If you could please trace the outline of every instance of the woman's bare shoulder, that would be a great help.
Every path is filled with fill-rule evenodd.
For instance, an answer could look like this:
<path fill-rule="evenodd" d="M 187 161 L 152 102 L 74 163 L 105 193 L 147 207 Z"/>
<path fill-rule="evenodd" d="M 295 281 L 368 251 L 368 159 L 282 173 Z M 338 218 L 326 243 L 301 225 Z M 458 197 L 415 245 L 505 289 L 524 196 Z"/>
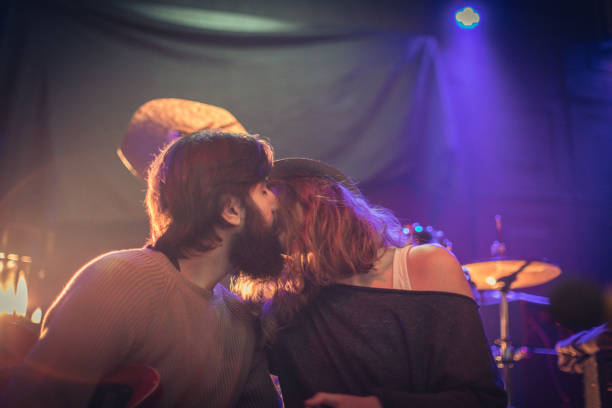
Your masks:
<path fill-rule="evenodd" d="M 407 263 L 413 290 L 424 291 L 437 291 L 455 293 L 467 296 L 473 298 L 471 291 L 460 264 L 454 255 L 448 250 L 441 246 L 433 244 L 426 244 L 413 247 L 407 254 Z"/>

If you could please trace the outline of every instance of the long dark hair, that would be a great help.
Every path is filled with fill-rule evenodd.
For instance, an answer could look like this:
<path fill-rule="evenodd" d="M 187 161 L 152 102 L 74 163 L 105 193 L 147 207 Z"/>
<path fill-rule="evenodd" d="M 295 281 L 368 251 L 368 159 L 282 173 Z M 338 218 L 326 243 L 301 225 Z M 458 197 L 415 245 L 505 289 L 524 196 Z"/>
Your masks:
<path fill-rule="evenodd" d="M 149 243 L 172 258 L 184 258 L 188 256 L 189 251 L 206 251 L 214 248 L 221 243 L 221 239 L 215 231 L 216 227 L 227 225 L 221 216 L 222 209 L 231 195 L 244 201 L 253 185 L 266 179 L 271 169 L 273 158 L 273 151 L 270 144 L 254 135 L 225 133 L 212 131 L 199 131 L 179 138 L 163 149 L 150 166 L 147 181 L 146 206 L 150 221 L 150 234 Z"/>

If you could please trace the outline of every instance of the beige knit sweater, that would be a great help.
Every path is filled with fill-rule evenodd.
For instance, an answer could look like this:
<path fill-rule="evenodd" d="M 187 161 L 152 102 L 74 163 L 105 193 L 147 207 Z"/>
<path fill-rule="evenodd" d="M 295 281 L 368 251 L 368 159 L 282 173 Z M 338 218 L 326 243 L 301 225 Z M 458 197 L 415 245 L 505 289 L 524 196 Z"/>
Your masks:
<path fill-rule="evenodd" d="M 231 293 L 218 284 L 212 295 L 183 277 L 162 253 L 146 248 L 111 252 L 96 258 L 77 272 L 46 314 L 40 338 L 25 360 L 28 366 L 46 374 L 45 381 L 29 391 L 37 394 L 36 399 L 50 405 L 51 401 L 57 401 L 63 406 L 85 407 L 100 377 L 126 364 L 137 363 L 152 366 L 161 374 L 162 393 L 159 407 L 186 407 L 277 406 L 277 396 L 267 371 L 267 364 L 256 344 L 256 322 Z M 72 384 L 82 384 L 77 391 L 70 385 L 68 393 L 56 385 L 48 387 L 50 376 Z M 19 384 L 19 378 L 11 386 L 11 392 L 18 393 L 32 386 L 25 373 L 20 379 L 30 384 Z"/>

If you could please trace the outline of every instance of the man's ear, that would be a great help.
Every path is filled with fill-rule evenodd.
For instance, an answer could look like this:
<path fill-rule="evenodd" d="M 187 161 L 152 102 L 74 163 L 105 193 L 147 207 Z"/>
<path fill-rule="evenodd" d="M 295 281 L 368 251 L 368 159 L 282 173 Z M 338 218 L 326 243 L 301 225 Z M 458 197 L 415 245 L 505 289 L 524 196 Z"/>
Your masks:
<path fill-rule="evenodd" d="M 228 223 L 229 225 L 237 227 L 241 225 L 244 215 L 244 208 L 240 200 L 233 196 L 228 196 L 224 201 L 224 202 L 221 214 L 222 219 Z"/>

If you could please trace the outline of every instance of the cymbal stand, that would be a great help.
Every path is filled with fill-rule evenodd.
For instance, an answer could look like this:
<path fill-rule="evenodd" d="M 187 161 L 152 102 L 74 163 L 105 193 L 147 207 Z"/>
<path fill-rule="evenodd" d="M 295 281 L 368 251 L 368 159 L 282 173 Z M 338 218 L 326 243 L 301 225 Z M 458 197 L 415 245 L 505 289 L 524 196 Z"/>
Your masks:
<path fill-rule="evenodd" d="M 508 333 L 509 329 L 508 312 L 507 289 L 502 291 L 501 290 L 500 311 L 500 338 L 495 341 L 495 344 L 492 348 L 497 367 L 501 369 L 502 377 L 508 398 L 508 407 L 512 407 L 512 392 L 511 369 L 515 360 L 514 350 L 511 344 Z"/>
<path fill-rule="evenodd" d="M 502 370 L 502 375 L 508 398 L 508 407 L 512 407 L 512 392 L 511 369 L 516 362 L 526 357 L 528 353 L 527 349 L 523 347 L 516 348 L 512 346 L 509 334 L 509 320 L 508 301 L 507 296 L 511 285 L 521 271 L 525 269 L 532 261 L 526 261 L 517 271 L 508 276 L 497 280 L 505 285 L 500 289 L 501 297 L 499 305 L 500 319 L 500 338 L 496 340 L 493 352 L 495 361 L 497 362 L 497 366 Z"/>
<path fill-rule="evenodd" d="M 502 377 L 507 394 L 508 400 L 508 408 L 513 406 L 512 396 L 511 369 L 515 360 L 515 354 L 509 336 L 509 323 L 508 302 L 507 295 L 510 289 L 511 283 L 515 280 L 517 275 L 526 265 L 504 279 L 500 279 L 504 286 L 500 289 L 501 297 L 499 305 L 500 321 L 500 338 L 495 341 L 495 345 L 492 348 L 494 358 L 497 363 L 497 367 L 502 370 Z M 506 251 L 506 247 L 502 239 L 502 230 L 501 215 L 496 215 L 495 220 L 497 239 L 491 244 L 491 256 L 503 258 Z"/>

